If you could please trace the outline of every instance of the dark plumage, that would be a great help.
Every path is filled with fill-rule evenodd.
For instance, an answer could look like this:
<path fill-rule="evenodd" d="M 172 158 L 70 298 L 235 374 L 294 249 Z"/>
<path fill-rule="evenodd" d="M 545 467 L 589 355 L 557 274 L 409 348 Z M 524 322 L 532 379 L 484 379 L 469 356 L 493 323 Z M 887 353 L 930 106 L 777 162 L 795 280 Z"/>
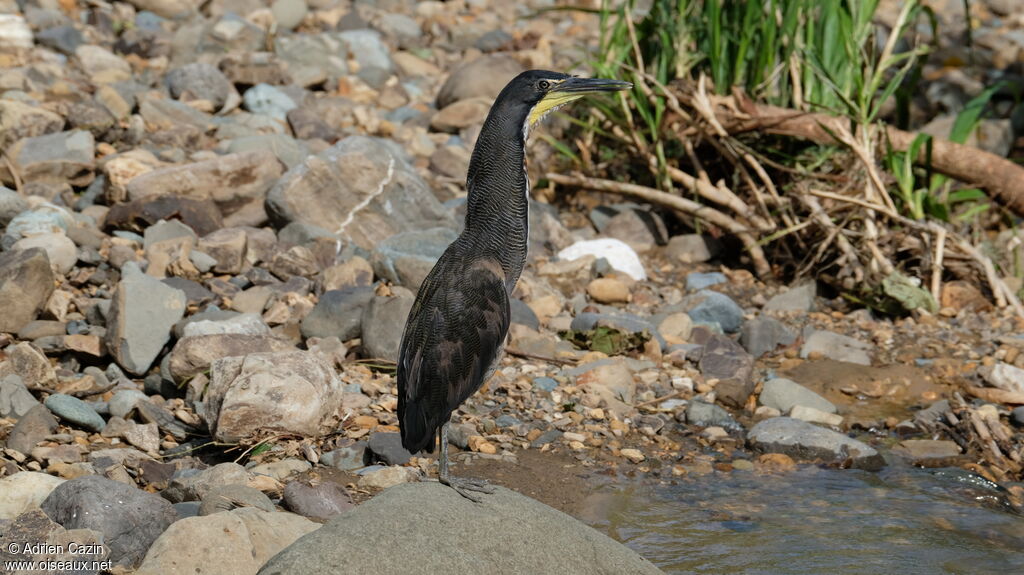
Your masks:
<path fill-rule="evenodd" d="M 467 178 L 467 209 L 465 230 L 446 250 L 420 287 L 403 335 L 398 362 L 398 415 L 403 446 L 411 452 L 432 451 L 440 427 L 442 436 L 441 481 L 448 484 L 445 427 L 453 411 L 483 384 L 497 362 L 509 325 L 509 299 L 526 262 L 528 239 L 528 209 L 529 187 L 525 164 L 525 146 L 530 128 L 550 111 L 588 93 L 625 89 L 629 83 L 597 79 L 582 79 L 547 71 L 527 71 L 516 77 L 500 92 L 485 121 L 472 155 Z"/>

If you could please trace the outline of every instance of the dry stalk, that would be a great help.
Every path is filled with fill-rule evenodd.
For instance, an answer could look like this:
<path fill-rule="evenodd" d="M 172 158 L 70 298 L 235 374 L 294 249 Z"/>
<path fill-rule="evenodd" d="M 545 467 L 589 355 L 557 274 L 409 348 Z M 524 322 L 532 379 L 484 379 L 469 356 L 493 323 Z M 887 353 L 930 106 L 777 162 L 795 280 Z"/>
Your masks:
<path fill-rule="evenodd" d="M 556 184 L 569 185 L 598 191 L 616 193 L 633 196 L 706 221 L 736 235 L 742 242 L 752 258 L 756 273 L 762 277 L 770 276 L 771 269 L 760 246 L 748 227 L 718 210 L 678 196 L 640 185 L 575 175 L 571 176 L 549 172 L 545 177 Z"/>

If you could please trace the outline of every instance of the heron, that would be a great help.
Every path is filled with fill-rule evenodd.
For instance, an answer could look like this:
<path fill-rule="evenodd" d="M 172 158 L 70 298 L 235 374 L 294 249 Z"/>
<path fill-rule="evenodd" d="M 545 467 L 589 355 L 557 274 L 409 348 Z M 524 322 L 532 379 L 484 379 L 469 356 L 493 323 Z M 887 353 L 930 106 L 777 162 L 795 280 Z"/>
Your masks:
<path fill-rule="evenodd" d="M 481 387 L 495 369 L 510 323 L 510 298 L 527 260 L 529 191 L 525 148 L 531 129 L 553 110 L 590 94 L 629 89 L 633 84 L 618 80 L 578 77 L 550 71 L 532 70 L 517 75 L 499 93 L 484 122 L 473 151 L 466 180 L 467 202 L 464 231 L 449 245 L 420 286 L 402 335 L 397 371 L 399 424 L 402 446 L 410 452 L 433 451 L 439 434 L 439 481 L 473 502 L 481 499 L 472 493 L 493 493 L 493 488 L 484 480 L 452 477 L 449 469 L 448 436 L 451 414 Z"/>

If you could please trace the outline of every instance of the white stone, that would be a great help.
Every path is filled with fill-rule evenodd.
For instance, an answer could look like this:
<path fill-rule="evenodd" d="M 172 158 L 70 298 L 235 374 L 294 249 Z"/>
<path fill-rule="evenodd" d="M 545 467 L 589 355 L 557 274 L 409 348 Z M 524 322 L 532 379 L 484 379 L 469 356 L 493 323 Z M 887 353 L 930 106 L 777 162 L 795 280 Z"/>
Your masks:
<path fill-rule="evenodd" d="M 558 257 L 563 260 L 571 261 L 588 255 L 592 255 L 598 258 L 605 258 L 613 269 L 624 273 L 638 281 L 646 280 L 646 274 L 642 263 L 636 252 L 628 245 L 620 240 L 609 238 L 579 241 L 559 252 Z"/>
<path fill-rule="evenodd" d="M 1024 369 L 1019 368 L 1009 364 L 999 362 L 988 371 L 984 376 L 985 381 L 991 386 L 1011 392 L 1024 393 Z"/>
<path fill-rule="evenodd" d="M 797 405 L 792 408 L 789 414 L 792 418 L 812 423 L 819 423 L 831 426 L 837 427 L 843 423 L 843 417 L 837 414 L 831 414 L 815 408 L 801 405 Z"/>

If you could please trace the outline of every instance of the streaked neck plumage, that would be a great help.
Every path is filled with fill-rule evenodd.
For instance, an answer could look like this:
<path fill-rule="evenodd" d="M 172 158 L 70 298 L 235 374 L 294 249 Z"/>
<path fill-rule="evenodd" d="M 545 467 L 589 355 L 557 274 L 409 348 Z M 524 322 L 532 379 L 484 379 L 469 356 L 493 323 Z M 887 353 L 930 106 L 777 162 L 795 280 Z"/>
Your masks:
<path fill-rule="evenodd" d="M 463 239 L 479 252 L 487 254 L 499 260 L 506 275 L 506 284 L 509 290 L 513 288 L 526 263 L 529 229 L 529 184 L 525 162 L 526 125 L 528 110 L 510 109 L 494 106 L 483 125 L 471 158 L 467 179 L 467 210 Z"/>

